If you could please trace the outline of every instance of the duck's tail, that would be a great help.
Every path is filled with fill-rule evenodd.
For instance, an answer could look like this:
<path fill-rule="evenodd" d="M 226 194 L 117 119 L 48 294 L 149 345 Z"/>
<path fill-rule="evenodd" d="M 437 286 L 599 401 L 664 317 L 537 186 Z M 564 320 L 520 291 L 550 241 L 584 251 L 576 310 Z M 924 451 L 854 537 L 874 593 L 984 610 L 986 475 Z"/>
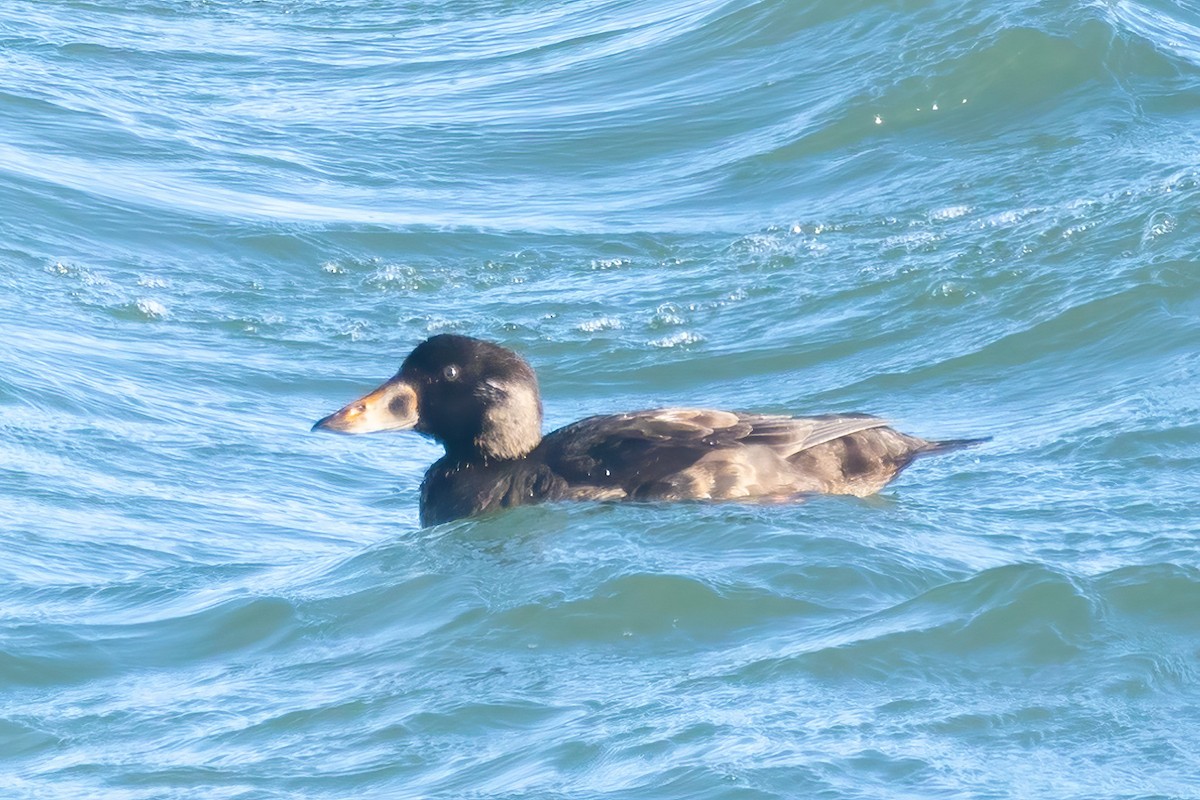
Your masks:
<path fill-rule="evenodd" d="M 918 455 L 936 454 L 940 454 L 979 445 L 993 440 L 991 436 L 986 437 L 957 439 L 934 441 L 928 442 L 928 447 L 922 450 Z"/>

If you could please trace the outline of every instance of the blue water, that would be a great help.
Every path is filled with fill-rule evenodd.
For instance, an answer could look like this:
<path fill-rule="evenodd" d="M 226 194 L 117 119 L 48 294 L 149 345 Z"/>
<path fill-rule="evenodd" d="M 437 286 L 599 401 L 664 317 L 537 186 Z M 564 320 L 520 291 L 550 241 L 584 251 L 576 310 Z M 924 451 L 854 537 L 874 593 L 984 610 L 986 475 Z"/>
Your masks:
<path fill-rule="evenodd" d="M 0 796 L 7 798 L 1200 798 L 1200 214 L 1200 8 L 1163 3 L 576 0 L 385 3 L 380 0 L 8 0 L 0 6 Z M 537 507 L 422 530 L 417 523 L 418 482 L 438 449 L 416 436 L 333 437 L 308 433 L 310 424 L 390 375 L 417 341 L 446 330 L 493 339 L 522 352 L 539 371 L 550 427 L 591 414 L 671 404 L 796 413 L 869 411 L 927 437 L 993 436 L 989 445 L 917 463 L 881 495 L 777 506 L 580 504 Z"/>

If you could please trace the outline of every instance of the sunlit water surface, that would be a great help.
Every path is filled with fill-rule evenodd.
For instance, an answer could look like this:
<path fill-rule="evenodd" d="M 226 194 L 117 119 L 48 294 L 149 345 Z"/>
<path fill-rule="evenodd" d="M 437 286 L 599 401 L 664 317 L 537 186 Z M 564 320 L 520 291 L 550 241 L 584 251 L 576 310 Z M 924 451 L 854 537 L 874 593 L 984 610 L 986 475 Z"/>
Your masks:
<path fill-rule="evenodd" d="M 1200 11 L 1165 3 L 602 0 L 393 3 L 376 0 L 7 0 L 0 8 L 0 787 L 4 798 L 1144 798 L 1200 795 L 1200 270 Z M 311 422 L 389 375 L 416 341 L 447 330 L 494 339 L 523 352 L 540 373 L 549 426 L 595 413 L 670 404 L 800 413 L 872 411 L 921 436 L 994 436 L 990 445 L 918 463 L 877 499 L 819 499 L 802 505 L 583 505 L 538 507 L 421 530 L 415 518 L 420 477 L 438 450 L 414 435 L 338 438 L 308 433 Z"/>

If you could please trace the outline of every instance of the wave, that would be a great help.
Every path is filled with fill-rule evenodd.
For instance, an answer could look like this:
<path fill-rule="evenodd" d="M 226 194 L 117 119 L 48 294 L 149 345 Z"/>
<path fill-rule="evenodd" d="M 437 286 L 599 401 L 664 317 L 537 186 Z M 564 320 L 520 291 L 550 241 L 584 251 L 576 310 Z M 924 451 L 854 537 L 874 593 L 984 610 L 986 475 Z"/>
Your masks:
<path fill-rule="evenodd" d="M 1155 49 L 1128 53 L 1123 25 L 1167 18 L 1124 2 L 1109 12 L 1064 12 L 1061 17 L 985 8 L 965 20 L 852 7 L 712 3 L 634 7 L 616 2 L 541 10 L 509 4 L 483 10 L 500 31 L 465 12 L 415 14 L 399 25 L 364 7 L 346 21 L 304 3 L 264 26 L 247 9 L 169 4 L 132 10 L 90 7 L 70 40 L 47 52 L 51 17 L 35 16 L 16 25 L 8 47 L 21 53 L 31 75 L 59 66 L 68 70 L 58 81 L 15 84 L 0 101 L 24 130 L 42 130 L 39 139 L 9 139 L 0 150 L 0 161 L 10 178 L 30 183 L 24 192 L 78 192 L 129 214 L 152 210 L 193 217 L 333 225 L 450 226 L 506 230 L 735 229 L 777 220 L 812 202 L 844 211 L 865 205 L 902 206 L 922 178 L 896 165 L 937 158 L 949 143 L 962 148 L 960 169 L 925 171 L 938 182 L 970 170 L 975 142 L 998 138 L 1027 153 L 1022 134 L 1034 127 L 1069 144 L 1082 103 L 1095 123 L 1119 125 L 1142 94 L 1143 79 L 1172 67 L 1158 43 L 1183 41 L 1184 28 L 1132 27 L 1155 40 Z M 147 68 L 96 82 L 81 94 L 77 74 L 96 63 L 147 61 Z M 139 14 L 153 18 L 156 37 L 136 36 Z"/>

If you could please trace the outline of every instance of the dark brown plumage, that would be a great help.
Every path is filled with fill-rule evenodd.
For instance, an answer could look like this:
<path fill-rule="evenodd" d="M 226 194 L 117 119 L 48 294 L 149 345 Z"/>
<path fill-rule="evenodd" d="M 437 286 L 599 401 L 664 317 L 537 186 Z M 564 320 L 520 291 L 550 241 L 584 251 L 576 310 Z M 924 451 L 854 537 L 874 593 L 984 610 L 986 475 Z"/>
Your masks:
<path fill-rule="evenodd" d="M 895 431 L 881 419 L 861 413 L 800 418 L 705 409 L 668 408 L 590 417 L 541 437 L 541 404 L 534 372 L 518 355 L 495 344 L 460 336 L 439 335 L 422 342 L 405 361 L 397 375 L 370 394 L 317 422 L 313 428 L 355 433 L 411 428 L 436 438 L 447 451 L 426 473 L 421 492 L 421 523 L 432 524 L 516 505 L 561 500 L 784 500 L 815 493 L 866 495 L 879 491 L 917 456 L 974 444 L 983 440 L 929 441 Z"/>

